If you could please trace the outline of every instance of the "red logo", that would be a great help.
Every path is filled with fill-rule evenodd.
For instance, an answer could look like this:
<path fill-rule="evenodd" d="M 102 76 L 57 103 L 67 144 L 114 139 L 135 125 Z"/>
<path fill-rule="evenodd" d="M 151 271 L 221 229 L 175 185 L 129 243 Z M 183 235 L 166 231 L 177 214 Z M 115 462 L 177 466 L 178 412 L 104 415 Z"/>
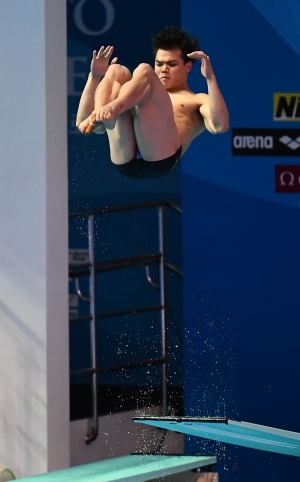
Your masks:
<path fill-rule="evenodd" d="M 275 165 L 275 191 L 281 193 L 300 193 L 300 165 Z"/>

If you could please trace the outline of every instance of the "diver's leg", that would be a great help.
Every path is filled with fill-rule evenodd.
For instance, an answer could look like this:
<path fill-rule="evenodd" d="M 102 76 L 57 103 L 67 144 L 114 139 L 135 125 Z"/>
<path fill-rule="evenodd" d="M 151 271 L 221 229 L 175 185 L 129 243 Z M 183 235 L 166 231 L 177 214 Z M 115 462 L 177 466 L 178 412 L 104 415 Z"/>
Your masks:
<path fill-rule="evenodd" d="M 95 95 L 94 112 L 83 122 L 85 133 L 98 132 L 99 129 L 105 129 L 102 123 L 96 121 L 96 112 L 109 102 L 114 101 L 118 96 L 122 86 L 131 79 L 131 73 L 127 68 L 118 64 L 112 64 L 108 69 L 103 79 L 98 86 Z M 110 156 L 113 163 L 118 164 L 122 164 L 127 162 L 134 158 L 136 153 L 136 145 L 132 115 L 128 110 L 120 115 L 113 129 L 107 131 L 110 149 Z"/>
<path fill-rule="evenodd" d="M 151 66 L 147 64 L 141 64 L 134 72 L 131 80 L 123 84 L 116 99 L 111 101 L 106 105 L 99 109 L 95 109 L 96 117 L 96 121 L 102 121 L 107 130 L 113 129 L 118 118 L 133 108 L 134 127 L 135 135 L 138 146 L 143 158 L 150 161 L 161 160 L 171 156 L 180 148 L 180 139 L 174 119 L 172 104 L 168 93 Z"/>
<path fill-rule="evenodd" d="M 118 118 L 115 124 L 114 128 L 106 131 L 108 136 L 110 149 L 110 155 L 111 161 L 115 164 L 123 164 L 136 157 L 137 145 L 136 143 L 132 115 L 130 111 L 128 111 L 121 114 Z"/>
<path fill-rule="evenodd" d="M 131 80 L 131 74 L 129 70 L 124 66 L 118 64 L 110 65 L 104 77 L 97 87 L 95 94 L 94 105 L 95 105 L 94 110 L 99 109 L 108 103 L 114 100 L 118 97 L 120 90 L 124 84 Z"/>
<path fill-rule="evenodd" d="M 131 73 L 126 67 L 118 64 L 111 64 L 108 69 L 104 77 L 98 85 L 95 91 L 93 101 L 93 108 L 91 114 L 86 118 L 82 119 L 78 126 L 82 133 L 89 134 L 95 131 L 97 133 L 102 133 L 106 131 L 101 127 L 101 132 L 97 132 L 100 130 L 95 130 L 96 123 L 94 114 L 95 110 L 100 108 L 110 102 L 116 99 L 123 84 L 127 82 L 131 79 Z M 98 122 L 98 127 L 101 125 Z"/>
<path fill-rule="evenodd" d="M 126 111 L 120 115 L 115 125 L 114 129 L 107 130 L 110 148 L 110 156 L 113 163 L 118 164 L 122 164 L 127 162 L 134 158 L 136 154 L 136 143 L 135 139 L 132 115 L 130 111 Z M 127 68 L 117 64 L 110 66 L 103 80 L 103 86 L 100 83 L 95 94 L 95 109 L 91 117 L 92 122 L 95 122 L 96 118 L 96 112 L 105 105 L 117 98 L 122 87 L 126 83 L 131 80 L 131 73 Z"/>

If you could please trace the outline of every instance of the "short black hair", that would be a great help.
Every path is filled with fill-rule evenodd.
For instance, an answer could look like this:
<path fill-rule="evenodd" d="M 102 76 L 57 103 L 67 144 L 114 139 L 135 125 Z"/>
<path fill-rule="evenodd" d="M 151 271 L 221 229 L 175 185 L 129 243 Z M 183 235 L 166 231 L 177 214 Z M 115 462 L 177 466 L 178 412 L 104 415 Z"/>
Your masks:
<path fill-rule="evenodd" d="M 184 63 L 191 61 L 194 64 L 195 60 L 188 57 L 187 58 L 187 54 L 195 51 L 200 50 L 198 38 L 191 35 L 183 29 L 175 26 L 171 26 L 164 29 L 156 34 L 152 36 L 153 52 L 155 57 L 159 49 L 166 50 L 172 50 L 177 49 L 181 50 Z"/>

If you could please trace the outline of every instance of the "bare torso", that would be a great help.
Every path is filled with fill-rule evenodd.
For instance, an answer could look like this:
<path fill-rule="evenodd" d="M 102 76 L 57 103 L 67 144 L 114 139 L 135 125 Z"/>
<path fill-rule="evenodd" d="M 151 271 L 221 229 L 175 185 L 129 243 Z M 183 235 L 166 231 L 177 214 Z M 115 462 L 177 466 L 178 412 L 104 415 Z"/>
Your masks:
<path fill-rule="evenodd" d="M 205 129 L 204 120 L 199 110 L 201 103 L 201 94 L 196 94 L 188 90 L 182 90 L 177 92 L 168 92 L 172 103 L 174 114 L 174 118 L 178 131 L 183 154 L 186 151 L 193 139 L 203 132 Z"/>

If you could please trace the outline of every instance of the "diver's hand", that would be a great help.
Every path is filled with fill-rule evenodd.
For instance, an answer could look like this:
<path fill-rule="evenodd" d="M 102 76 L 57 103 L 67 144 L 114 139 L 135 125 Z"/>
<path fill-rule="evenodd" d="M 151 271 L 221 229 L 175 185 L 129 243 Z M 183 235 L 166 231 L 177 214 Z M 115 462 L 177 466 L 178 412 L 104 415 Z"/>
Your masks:
<path fill-rule="evenodd" d="M 209 56 L 207 55 L 202 51 L 196 51 L 188 54 L 186 55 L 190 58 L 196 59 L 201 61 L 201 72 L 203 76 L 204 76 L 206 80 L 211 80 L 215 78 L 215 76 L 211 64 Z"/>
<path fill-rule="evenodd" d="M 113 46 L 107 46 L 106 49 L 103 45 L 99 50 L 98 54 L 96 50 L 93 51 L 93 56 L 90 69 L 92 77 L 101 79 L 105 74 L 109 66 L 109 60 L 113 52 L 114 48 Z M 113 64 L 117 63 L 118 58 L 116 56 L 111 62 L 111 64 Z"/>

